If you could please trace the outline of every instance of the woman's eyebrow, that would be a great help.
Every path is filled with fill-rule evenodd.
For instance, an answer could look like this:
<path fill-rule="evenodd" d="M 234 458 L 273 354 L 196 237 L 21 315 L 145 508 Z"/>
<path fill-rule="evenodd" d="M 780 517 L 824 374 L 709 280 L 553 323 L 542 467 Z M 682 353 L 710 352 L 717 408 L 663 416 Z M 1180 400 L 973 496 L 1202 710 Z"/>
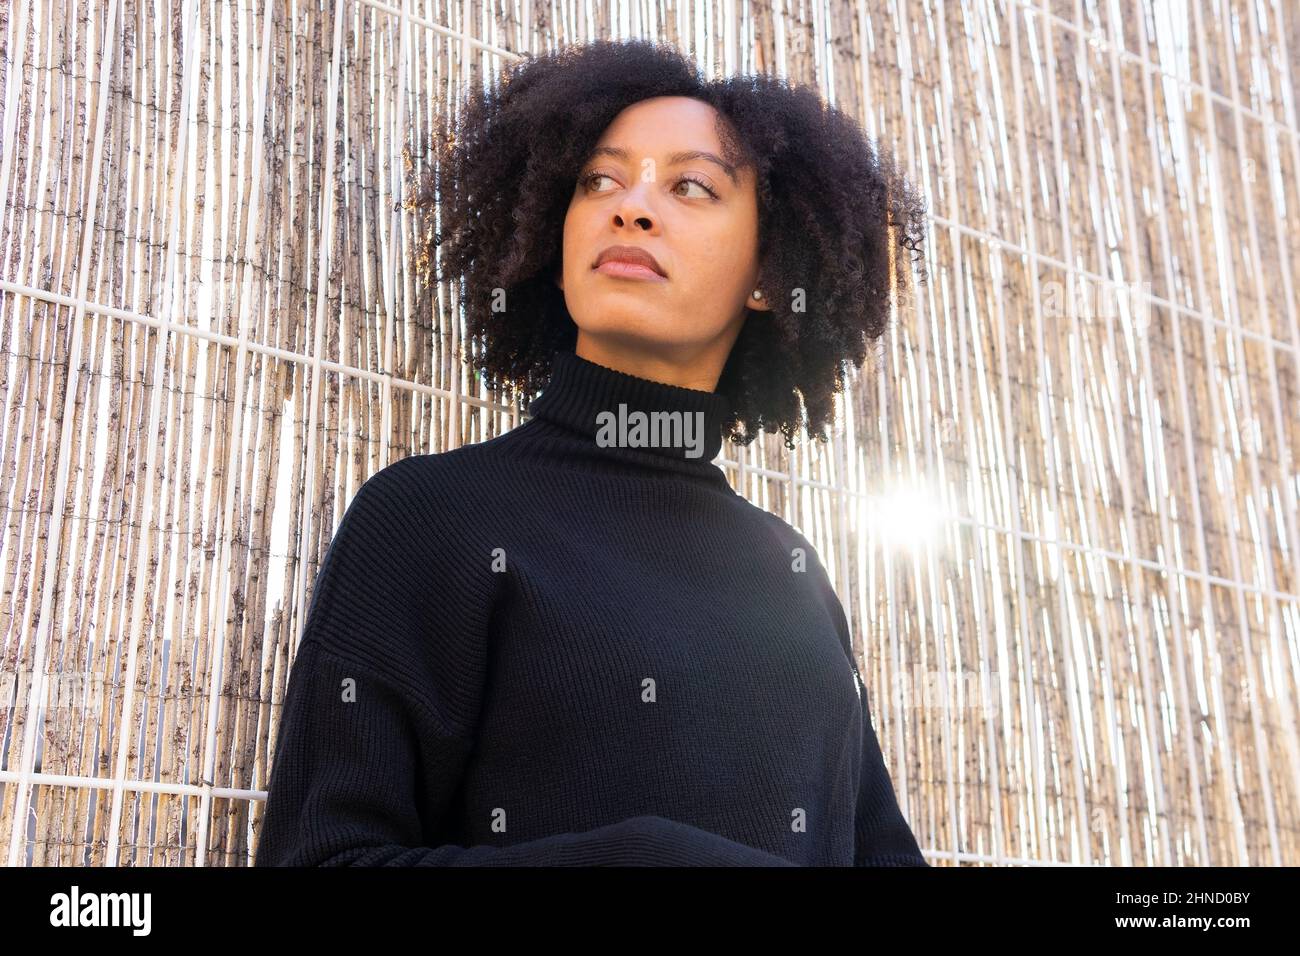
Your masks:
<path fill-rule="evenodd" d="M 738 185 L 735 166 L 729 164 L 712 152 L 700 150 L 685 150 L 673 153 L 669 157 L 669 163 L 673 165 L 680 164 L 695 159 L 700 159 L 712 162 L 721 167 L 734 184 Z M 627 151 L 619 147 L 609 146 L 600 146 L 593 149 L 588 158 L 588 162 L 600 155 L 608 155 L 626 161 L 630 160 Z"/>

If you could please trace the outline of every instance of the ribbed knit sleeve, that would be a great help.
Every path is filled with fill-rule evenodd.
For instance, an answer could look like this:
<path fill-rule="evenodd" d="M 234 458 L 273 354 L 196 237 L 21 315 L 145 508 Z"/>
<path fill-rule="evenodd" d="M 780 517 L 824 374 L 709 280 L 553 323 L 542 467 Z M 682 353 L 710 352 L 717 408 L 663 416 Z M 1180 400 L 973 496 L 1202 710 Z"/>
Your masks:
<path fill-rule="evenodd" d="M 427 457 L 398 461 L 366 481 L 350 505 L 323 561 L 284 697 L 255 866 L 389 866 L 794 865 L 791 861 L 658 815 L 636 816 L 595 829 L 509 844 L 464 846 L 444 841 L 448 816 L 475 745 L 475 725 L 483 690 L 494 585 L 490 553 L 477 553 L 441 501 L 457 501 L 431 477 L 437 465 Z"/>
<path fill-rule="evenodd" d="M 871 721 L 867 692 L 859 679 L 863 705 L 862 716 L 863 727 L 862 770 L 855 820 L 855 866 L 888 866 L 927 867 L 931 865 L 924 859 L 912 830 L 902 815 Z"/>
<path fill-rule="evenodd" d="M 810 556 L 809 567 L 815 575 L 825 603 L 832 617 L 853 670 L 861 701 L 861 750 L 860 779 L 854 824 L 855 839 L 854 865 L 861 867 L 890 866 L 930 866 L 921 853 L 915 835 L 903 815 L 872 724 L 867 689 L 861 678 L 852 648 L 851 631 L 844 609 L 815 550 L 803 536 L 798 537 Z"/>

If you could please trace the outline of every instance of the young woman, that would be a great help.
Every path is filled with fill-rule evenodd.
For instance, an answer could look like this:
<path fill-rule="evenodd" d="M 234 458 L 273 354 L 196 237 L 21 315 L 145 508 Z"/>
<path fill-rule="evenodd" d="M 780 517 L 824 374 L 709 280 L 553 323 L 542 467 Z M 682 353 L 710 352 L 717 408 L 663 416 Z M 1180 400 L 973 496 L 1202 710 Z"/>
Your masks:
<path fill-rule="evenodd" d="M 815 92 L 757 76 L 709 82 L 672 50 L 644 42 L 600 42 L 521 62 L 494 91 L 476 90 L 442 153 L 422 203 L 440 203 L 423 266 L 459 280 L 478 367 L 490 383 L 533 396 L 525 423 L 489 441 L 401 460 L 372 475 L 349 506 L 321 568 L 284 702 L 256 865 L 927 865 L 900 810 L 876 739 L 844 612 L 814 548 L 800 532 L 735 493 L 714 461 L 725 433 L 741 445 L 779 427 L 790 445 L 804 404 L 810 436 L 827 424 L 847 360 L 858 366 L 887 323 L 891 287 L 919 255 L 925 214 L 919 198 L 848 117 L 825 107 Z"/>

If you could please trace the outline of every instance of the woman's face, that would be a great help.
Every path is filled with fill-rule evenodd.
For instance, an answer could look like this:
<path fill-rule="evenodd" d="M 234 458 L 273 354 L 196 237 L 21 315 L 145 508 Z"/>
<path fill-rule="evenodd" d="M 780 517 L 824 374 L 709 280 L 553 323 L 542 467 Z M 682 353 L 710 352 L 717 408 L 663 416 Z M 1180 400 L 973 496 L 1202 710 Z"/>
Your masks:
<path fill-rule="evenodd" d="M 727 167 L 715 126 L 717 114 L 712 106 L 689 97 L 659 97 L 638 102 L 620 113 L 604 132 L 580 172 L 564 224 L 562 282 L 567 307 L 579 329 L 577 353 L 598 362 L 658 380 L 712 390 L 750 308 L 767 311 L 767 301 L 750 298 L 757 285 L 758 227 L 757 199 L 752 169 Z M 613 261 L 598 262 L 609 249 L 620 246 L 650 254 L 658 269 L 629 266 L 617 260 L 628 253 L 613 253 Z"/>

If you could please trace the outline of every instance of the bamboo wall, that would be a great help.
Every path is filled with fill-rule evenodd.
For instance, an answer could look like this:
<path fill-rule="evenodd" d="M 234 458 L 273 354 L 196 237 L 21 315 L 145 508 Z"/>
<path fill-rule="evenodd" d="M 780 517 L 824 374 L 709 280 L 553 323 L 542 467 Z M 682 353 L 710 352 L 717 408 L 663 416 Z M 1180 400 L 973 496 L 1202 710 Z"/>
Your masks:
<path fill-rule="evenodd" d="M 19 0 L 0 6 L 0 181 L 5 203 L 0 228 L 0 641 L 0 849 L 9 865 L 247 865 L 251 856 L 285 679 L 319 562 L 352 495 L 367 476 L 394 459 L 486 439 L 517 423 L 503 397 L 485 394 L 450 355 L 462 339 L 447 299 L 436 316 L 416 314 L 415 221 L 403 205 L 426 158 L 434 119 L 470 78 L 492 74 L 516 51 L 606 36 L 654 36 L 693 51 L 710 72 L 773 70 L 819 87 L 903 158 L 931 202 L 930 276 L 845 398 L 836 441 L 790 454 L 770 436 L 720 462 L 743 494 L 804 530 L 826 559 L 855 630 L 877 730 L 905 812 L 934 864 L 1300 865 L 1300 767 L 1296 699 L 1300 657 L 1300 473 L 1300 124 L 1300 12 L 1289 0 L 846 2 L 586 6 L 365 0 L 289 2 Z"/>

